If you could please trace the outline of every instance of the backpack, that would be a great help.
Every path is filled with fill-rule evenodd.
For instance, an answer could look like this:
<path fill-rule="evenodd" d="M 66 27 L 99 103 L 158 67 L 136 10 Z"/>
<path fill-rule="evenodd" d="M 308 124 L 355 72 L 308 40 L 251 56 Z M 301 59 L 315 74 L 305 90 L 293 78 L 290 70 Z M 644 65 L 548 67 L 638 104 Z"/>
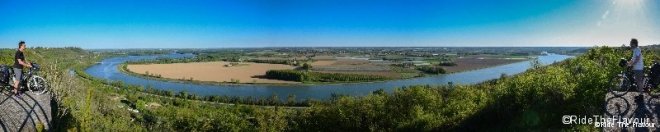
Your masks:
<path fill-rule="evenodd" d="M 650 69 L 649 78 L 649 83 L 651 84 L 652 88 L 656 88 L 660 82 L 660 63 L 653 63 Z"/>
<path fill-rule="evenodd" d="M 4 84 L 8 84 L 10 75 L 10 67 L 6 65 L 0 65 L 0 83 Z"/>

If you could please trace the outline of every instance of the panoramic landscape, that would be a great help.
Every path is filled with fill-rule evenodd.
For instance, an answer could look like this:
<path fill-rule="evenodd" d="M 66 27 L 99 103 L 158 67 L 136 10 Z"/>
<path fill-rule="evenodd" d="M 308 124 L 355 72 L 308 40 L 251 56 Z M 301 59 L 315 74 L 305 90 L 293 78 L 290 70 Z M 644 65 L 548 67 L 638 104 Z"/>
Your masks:
<path fill-rule="evenodd" d="M 375 47 L 351 48 L 321 48 L 265 48 L 243 49 L 214 49 L 183 51 L 179 51 L 175 49 L 169 50 L 175 54 L 194 54 L 195 57 L 174 59 L 168 58 L 158 58 L 154 60 L 145 60 L 129 61 L 128 64 L 122 66 L 122 71 L 146 77 L 195 82 L 274 84 L 299 83 L 340 83 L 380 81 L 386 80 L 403 79 L 450 73 L 455 73 L 532 60 L 542 55 L 548 55 L 547 50 L 573 55 L 582 53 L 586 48 L 571 47 L 555 48 L 482 48 L 476 47 L 469 53 L 465 53 L 457 48 L 418 47 L 401 49 L 397 48 L 379 48 Z M 308 74 L 307 80 L 299 77 L 287 78 L 283 74 L 303 74 Z"/>
<path fill-rule="evenodd" d="M 38 2 L 9 0 L 0 2 L 0 45 L 0 131 L 306 131 L 657 131 L 660 123 L 660 58 L 660 14 L 660 1 L 635 0 L 575 1 L 570 0 L 544 1 L 511 0 L 498 2 L 480 0 L 458 1 L 305 1 L 301 0 L 273 1 L 137 1 L 68 1 Z"/>

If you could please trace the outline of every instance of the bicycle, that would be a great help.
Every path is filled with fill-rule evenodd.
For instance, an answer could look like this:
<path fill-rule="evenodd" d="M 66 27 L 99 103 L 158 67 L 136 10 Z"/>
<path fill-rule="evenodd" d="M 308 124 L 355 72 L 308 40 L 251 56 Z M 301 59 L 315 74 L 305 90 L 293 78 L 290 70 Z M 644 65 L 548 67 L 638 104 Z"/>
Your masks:
<path fill-rule="evenodd" d="M 35 94 L 40 95 L 48 92 L 49 85 L 48 84 L 46 80 L 42 77 L 38 75 L 38 71 L 40 70 L 40 66 L 36 63 L 31 63 L 32 67 L 28 69 L 26 73 L 19 79 L 20 83 L 19 90 L 24 89 L 26 89 Z M 5 85 L 5 89 L 12 90 L 9 88 L 13 88 L 13 84 L 16 79 L 15 77 L 15 73 L 13 73 L 13 70 L 10 70 L 10 74 L 11 78 Z"/>
<path fill-rule="evenodd" d="M 621 96 L 626 94 L 630 91 L 631 87 L 633 89 L 637 89 L 637 84 L 634 77 L 634 73 L 632 72 L 631 67 L 626 66 L 628 62 L 626 59 L 622 58 L 619 63 L 619 66 L 624 68 L 624 70 L 622 71 L 610 80 L 610 84 L 614 85 L 609 87 L 609 92 L 616 96 Z M 650 76 L 650 77 L 646 74 L 644 74 L 644 76 L 642 80 L 644 85 L 643 89 L 646 91 L 650 91 L 652 87 L 653 88 L 657 86 L 657 84 L 649 82 L 649 80 L 657 80 L 654 76 Z M 656 61 L 652 66 L 655 66 L 651 68 L 652 69 L 657 69 L 654 67 L 659 65 Z M 656 71 L 652 71 L 650 72 L 654 72 Z M 651 73 L 654 74 L 656 73 Z"/>

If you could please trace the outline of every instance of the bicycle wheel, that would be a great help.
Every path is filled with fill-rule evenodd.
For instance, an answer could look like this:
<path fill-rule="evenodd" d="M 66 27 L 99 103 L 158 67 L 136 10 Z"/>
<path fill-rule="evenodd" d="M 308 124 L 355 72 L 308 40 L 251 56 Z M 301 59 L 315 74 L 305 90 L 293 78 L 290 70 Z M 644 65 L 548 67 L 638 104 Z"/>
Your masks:
<path fill-rule="evenodd" d="M 631 109 L 631 105 L 629 101 L 622 97 L 611 97 L 606 100 L 605 109 L 607 116 L 607 117 L 614 118 L 625 117 Z"/>
<path fill-rule="evenodd" d="M 621 75 L 618 75 L 613 78 L 612 78 L 610 82 L 609 91 L 616 96 L 621 96 L 627 94 L 627 93 L 629 89 L 632 85 L 630 80 Z"/>
<path fill-rule="evenodd" d="M 41 77 L 37 76 L 33 76 L 28 80 L 28 84 L 27 85 L 29 90 L 34 93 L 38 95 L 46 93 L 48 90 L 48 85 L 45 79 Z"/>
<path fill-rule="evenodd" d="M 660 97 L 657 95 L 651 95 L 651 98 L 649 98 L 645 105 L 646 105 L 646 107 L 649 111 L 654 112 L 660 112 Z"/>

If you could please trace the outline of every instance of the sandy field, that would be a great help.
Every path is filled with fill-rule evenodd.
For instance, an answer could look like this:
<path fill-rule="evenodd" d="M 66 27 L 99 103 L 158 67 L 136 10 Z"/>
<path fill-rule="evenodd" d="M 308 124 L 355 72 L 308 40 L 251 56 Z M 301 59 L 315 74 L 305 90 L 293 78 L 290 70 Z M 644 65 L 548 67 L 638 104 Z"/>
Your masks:
<path fill-rule="evenodd" d="M 392 78 L 399 78 L 400 74 L 392 71 L 389 69 L 389 65 L 381 65 L 370 63 L 369 61 L 363 60 L 340 59 L 338 60 L 326 60 L 316 61 L 310 65 L 314 66 L 312 67 L 313 71 L 317 72 L 326 73 L 335 73 L 354 74 L 377 75 L 384 76 Z"/>
<path fill-rule="evenodd" d="M 310 64 L 313 66 L 325 66 L 334 64 L 336 61 L 334 60 L 318 60 L 320 61 L 316 61 Z"/>
<path fill-rule="evenodd" d="M 151 75 L 156 75 L 160 74 L 163 78 L 176 79 L 180 79 L 184 78 L 188 79 L 191 77 L 197 81 L 229 82 L 233 79 L 238 79 L 242 83 L 300 83 L 298 82 L 277 80 L 265 79 L 254 77 L 264 75 L 266 71 L 271 70 L 294 69 L 295 67 L 287 65 L 277 64 L 253 63 L 241 63 L 237 66 L 226 67 L 224 66 L 230 62 L 202 62 L 198 63 L 185 63 L 163 64 L 132 65 L 126 67 L 132 72 L 140 74 L 144 74 L 148 71 Z"/>

